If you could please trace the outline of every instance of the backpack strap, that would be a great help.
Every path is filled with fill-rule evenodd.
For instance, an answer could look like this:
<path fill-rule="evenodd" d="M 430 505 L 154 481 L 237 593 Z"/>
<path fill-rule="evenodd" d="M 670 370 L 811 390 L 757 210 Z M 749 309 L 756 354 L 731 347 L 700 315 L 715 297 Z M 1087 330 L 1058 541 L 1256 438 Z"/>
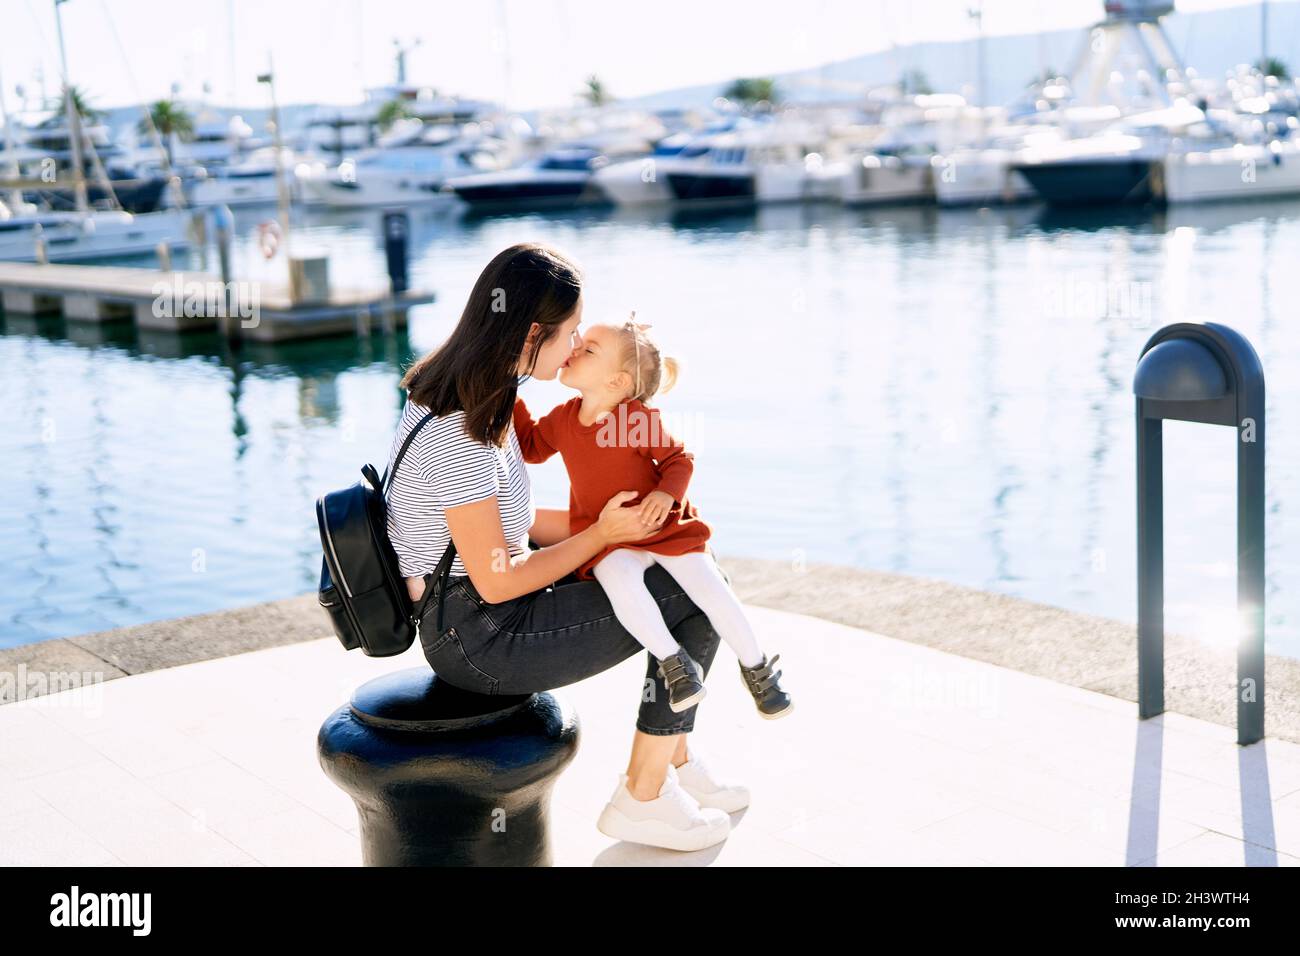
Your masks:
<path fill-rule="evenodd" d="M 450 569 L 456 553 L 454 542 L 450 540 L 450 533 L 448 546 L 435 571 L 424 576 L 425 585 L 424 592 L 419 601 L 413 608 L 410 622 L 413 626 L 417 626 L 435 589 L 431 585 L 431 579 L 438 579 L 438 602 L 436 623 L 437 633 L 442 633 L 443 607 L 443 598 Z M 426 415 L 411 429 L 400 448 L 391 466 L 380 480 L 378 489 L 385 501 L 392 478 L 419 430 L 436 415 L 433 411 Z"/>
<path fill-rule="evenodd" d="M 384 476 L 380 480 L 380 485 L 378 489 L 382 496 L 386 500 L 389 486 L 393 475 L 403 459 L 418 431 L 431 419 L 436 416 L 434 412 L 429 412 L 411 429 L 400 448 L 390 468 L 386 469 Z"/>
<path fill-rule="evenodd" d="M 438 603 L 435 623 L 436 633 L 440 635 L 443 629 L 443 605 L 450 569 L 456 554 L 456 548 L 449 535 L 448 546 L 436 569 L 424 576 L 425 586 L 424 592 L 413 611 L 411 623 L 416 624 L 422 618 L 428 603 L 434 595 L 436 581 L 437 599 Z"/>

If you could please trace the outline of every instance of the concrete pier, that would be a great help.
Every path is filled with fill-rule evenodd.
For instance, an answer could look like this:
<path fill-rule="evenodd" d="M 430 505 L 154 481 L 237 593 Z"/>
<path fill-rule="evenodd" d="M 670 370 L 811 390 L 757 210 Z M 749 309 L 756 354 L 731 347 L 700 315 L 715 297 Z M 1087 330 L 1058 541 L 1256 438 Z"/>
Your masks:
<path fill-rule="evenodd" d="M 432 291 L 411 290 L 394 297 L 386 288 L 332 288 L 326 297 L 294 300 L 289 284 L 250 279 L 224 283 L 211 273 L 100 266 L 0 263 L 0 300 L 6 314 L 47 315 L 62 313 L 68 321 L 89 323 L 133 319 L 139 328 L 174 332 L 205 331 L 228 324 L 233 334 L 256 341 L 271 342 L 344 334 L 364 335 L 405 326 L 409 307 L 435 301 Z"/>
<path fill-rule="evenodd" d="M 1165 714 L 1143 721 L 1137 718 L 1133 626 L 940 582 L 815 564 L 796 574 L 783 562 L 722 559 L 768 653 L 777 653 L 798 710 L 783 721 L 762 721 L 742 687 L 733 654 L 720 647 L 690 746 L 753 793 L 751 807 L 733 814 L 729 840 L 706 851 L 682 853 L 609 840 L 594 828 L 625 764 L 645 662 L 642 655 L 565 690 L 591 727 L 576 758 L 553 792 L 555 863 L 562 865 L 809 865 L 1290 866 L 1300 864 L 1300 747 L 1294 709 L 1270 705 L 1267 739 L 1245 747 L 1236 744 L 1230 712 L 1220 722 L 1198 714 L 1222 698 L 1218 659 L 1170 644 L 1183 676 Z M 310 745 L 320 720 L 355 686 L 380 673 L 421 664 L 421 647 L 382 662 L 341 651 L 313 596 L 0 651 L 0 672 L 98 672 L 103 680 L 86 700 L 70 689 L 0 705 L 0 865 L 361 865 L 356 807 L 325 778 Z M 1298 662 L 1271 657 L 1269 695 L 1296 698 Z M 872 628 L 828 621 L 826 616 L 877 622 Z M 806 613 L 815 600 L 824 616 Z"/>

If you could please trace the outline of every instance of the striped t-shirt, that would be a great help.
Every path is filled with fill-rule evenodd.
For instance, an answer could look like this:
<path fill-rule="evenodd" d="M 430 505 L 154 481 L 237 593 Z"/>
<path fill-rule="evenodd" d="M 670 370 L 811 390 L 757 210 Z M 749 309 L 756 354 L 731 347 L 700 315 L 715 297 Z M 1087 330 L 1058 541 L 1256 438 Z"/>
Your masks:
<path fill-rule="evenodd" d="M 511 556 L 528 551 L 528 534 L 536 515 L 529 479 L 512 421 L 502 449 L 469 437 L 464 430 L 465 412 L 457 411 L 431 419 L 419 431 L 393 477 L 389 488 L 387 530 L 404 576 L 419 576 L 435 571 L 450 541 L 444 509 L 497 496 L 503 530 Z M 430 410 L 407 400 L 389 453 L 389 469 L 407 435 Z M 458 551 L 449 574 L 467 575 Z"/>

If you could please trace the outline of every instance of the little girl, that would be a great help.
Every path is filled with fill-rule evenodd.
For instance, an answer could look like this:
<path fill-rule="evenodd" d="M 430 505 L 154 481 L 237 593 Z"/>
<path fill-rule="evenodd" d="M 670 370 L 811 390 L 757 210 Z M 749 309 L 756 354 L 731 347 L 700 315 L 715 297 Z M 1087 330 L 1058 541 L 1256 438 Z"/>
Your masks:
<path fill-rule="evenodd" d="M 643 401 L 674 386 L 677 374 L 676 359 L 663 357 L 644 331 L 649 327 L 630 320 L 621 326 L 595 325 L 559 371 L 559 380 L 581 393 L 535 422 L 520 398 L 513 408 L 514 427 L 526 462 L 543 462 L 559 451 L 570 479 L 570 534 L 575 534 L 595 522 L 604 504 L 619 491 L 636 490 L 637 496 L 627 506 L 639 505 L 643 519 L 658 530 L 642 540 L 608 547 L 574 571 L 579 580 L 599 580 L 621 625 L 660 661 L 658 673 L 666 682 L 671 710 L 681 712 L 705 697 L 702 670 L 673 637 L 643 579 L 652 562 L 662 565 L 707 616 L 717 633 L 737 652 L 743 681 L 763 718 L 779 718 L 791 712 L 794 704 L 777 682 L 782 672 L 772 670 L 780 654 L 769 660 L 760 650 L 742 607 L 706 549 L 711 530 L 685 496 L 693 468 L 693 455 L 663 429 L 658 411 Z"/>

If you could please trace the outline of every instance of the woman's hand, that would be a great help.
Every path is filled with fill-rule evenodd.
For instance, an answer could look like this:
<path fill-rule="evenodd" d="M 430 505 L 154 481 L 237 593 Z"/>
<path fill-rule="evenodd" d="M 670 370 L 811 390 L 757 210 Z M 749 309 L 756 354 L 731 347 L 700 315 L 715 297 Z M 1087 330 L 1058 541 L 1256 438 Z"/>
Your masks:
<path fill-rule="evenodd" d="M 648 527 L 643 520 L 640 509 L 624 507 L 623 503 L 637 495 L 637 491 L 621 491 L 610 498 L 602 510 L 596 524 L 598 531 L 607 545 L 622 543 L 641 539 L 648 536 L 653 529 Z"/>

